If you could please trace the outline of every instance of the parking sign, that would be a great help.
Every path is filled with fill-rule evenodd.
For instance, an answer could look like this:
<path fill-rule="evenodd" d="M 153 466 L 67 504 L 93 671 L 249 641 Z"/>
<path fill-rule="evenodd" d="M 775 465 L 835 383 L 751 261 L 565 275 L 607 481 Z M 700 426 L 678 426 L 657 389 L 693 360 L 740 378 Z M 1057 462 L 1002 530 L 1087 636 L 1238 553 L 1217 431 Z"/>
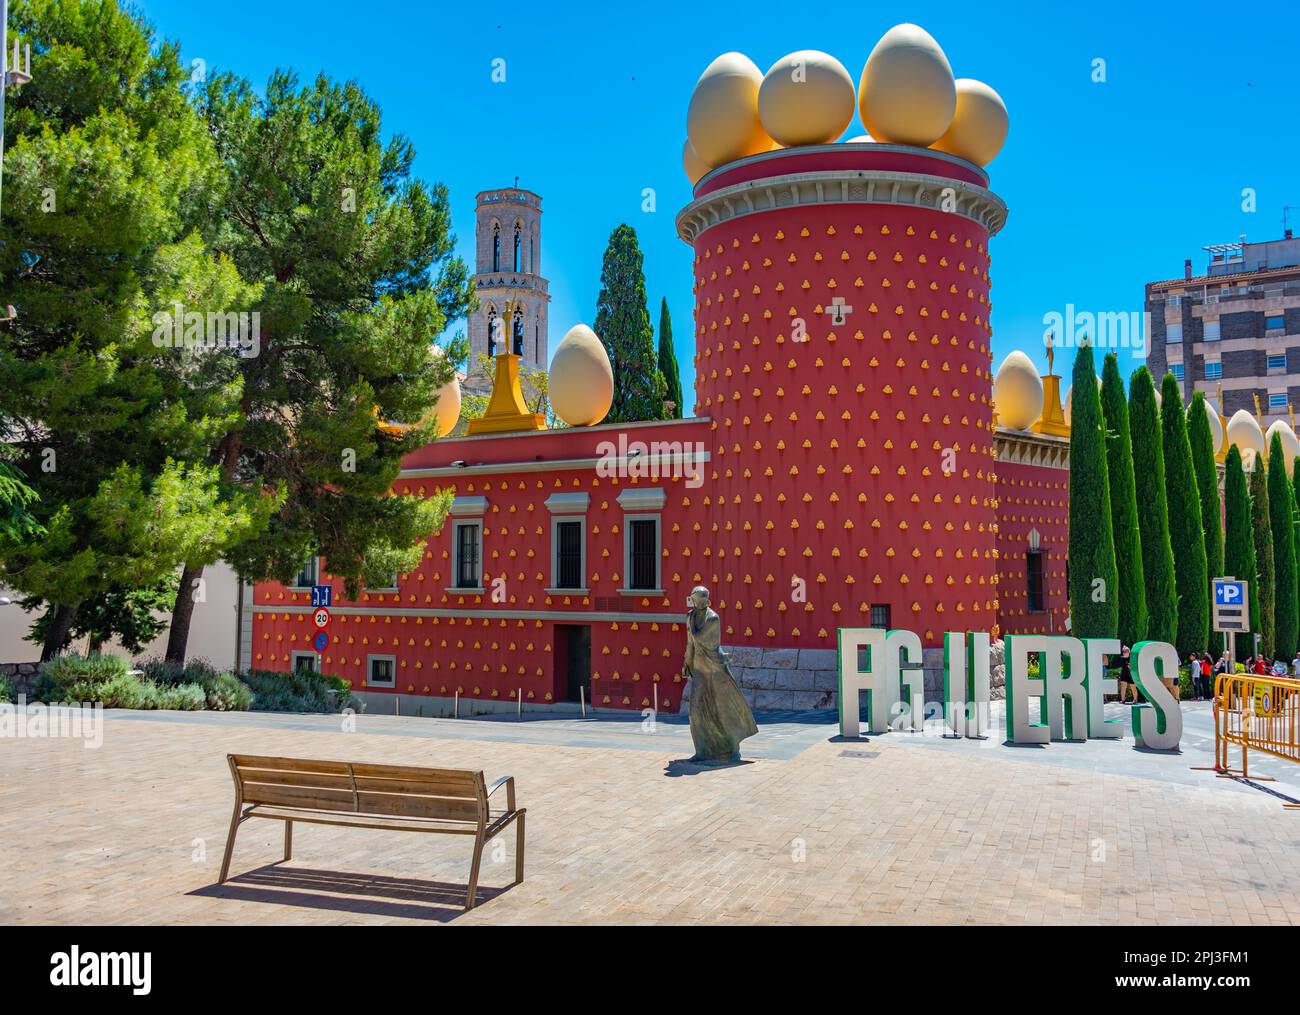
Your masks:
<path fill-rule="evenodd" d="M 1249 628 L 1248 595 L 1248 582 L 1229 577 L 1212 579 L 1213 597 L 1213 630 L 1220 632 L 1246 632 Z"/>

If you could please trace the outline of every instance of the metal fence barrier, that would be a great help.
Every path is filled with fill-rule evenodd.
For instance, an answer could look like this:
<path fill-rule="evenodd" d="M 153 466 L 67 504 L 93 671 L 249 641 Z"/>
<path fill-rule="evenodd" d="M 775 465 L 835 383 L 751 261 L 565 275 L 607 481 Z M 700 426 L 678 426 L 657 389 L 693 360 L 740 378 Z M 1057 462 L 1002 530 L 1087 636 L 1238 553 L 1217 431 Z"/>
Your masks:
<path fill-rule="evenodd" d="M 1268 777 L 1249 776 L 1249 753 L 1255 751 L 1294 762 L 1300 762 L 1300 681 L 1268 675 L 1242 674 L 1222 674 L 1216 681 L 1214 704 L 1215 730 L 1215 764 L 1213 769 L 1219 777 L 1257 781 L 1275 781 Z M 1230 753 L 1234 746 L 1240 751 L 1240 767 L 1234 768 L 1230 762 Z M 1300 804 L 1284 804 L 1287 809 L 1300 809 Z"/>

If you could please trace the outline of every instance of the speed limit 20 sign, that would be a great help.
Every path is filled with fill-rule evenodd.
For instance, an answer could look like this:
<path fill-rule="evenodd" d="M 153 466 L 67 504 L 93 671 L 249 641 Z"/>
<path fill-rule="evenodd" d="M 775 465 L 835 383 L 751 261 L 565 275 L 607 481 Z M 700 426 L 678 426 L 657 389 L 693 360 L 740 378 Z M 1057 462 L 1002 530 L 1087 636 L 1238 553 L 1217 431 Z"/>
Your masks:
<path fill-rule="evenodd" d="M 318 607 L 313 612 L 313 621 L 316 628 L 322 630 L 326 629 L 330 623 L 331 615 L 327 607 Z"/>

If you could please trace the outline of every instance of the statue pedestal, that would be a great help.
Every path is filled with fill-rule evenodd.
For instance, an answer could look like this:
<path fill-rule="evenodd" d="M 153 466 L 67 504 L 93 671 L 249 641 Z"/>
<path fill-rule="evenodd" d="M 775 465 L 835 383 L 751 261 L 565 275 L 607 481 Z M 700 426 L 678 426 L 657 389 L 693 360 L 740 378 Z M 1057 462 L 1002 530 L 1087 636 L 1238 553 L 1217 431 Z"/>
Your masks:
<path fill-rule="evenodd" d="M 523 397 L 519 379 L 520 356 L 503 352 L 496 357 L 496 368 L 492 394 L 486 413 L 483 417 L 469 422 L 467 430 L 468 435 L 524 431 L 538 431 L 547 429 L 545 417 L 539 414 L 528 412 Z"/>

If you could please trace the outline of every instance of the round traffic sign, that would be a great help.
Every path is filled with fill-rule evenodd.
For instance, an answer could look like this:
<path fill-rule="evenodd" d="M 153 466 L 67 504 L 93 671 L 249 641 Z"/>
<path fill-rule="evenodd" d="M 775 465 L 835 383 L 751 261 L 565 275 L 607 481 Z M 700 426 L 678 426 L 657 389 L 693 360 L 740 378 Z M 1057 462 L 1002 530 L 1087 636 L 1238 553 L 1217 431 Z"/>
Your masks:
<path fill-rule="evenodd" d="M 317 607 L 313 613 L 313 621 L 315 626 L 319 629 L 323 630 L 329 625 L 331 617 L 329 610 L 324 607 Z"/>
<path fill-rule="evenodd" d="M 318 653 L 322 653 L 328 647 L 329 637 L 327 633 L 323 631 L 319 631 L 313 638 L 313 646 Z"/>

